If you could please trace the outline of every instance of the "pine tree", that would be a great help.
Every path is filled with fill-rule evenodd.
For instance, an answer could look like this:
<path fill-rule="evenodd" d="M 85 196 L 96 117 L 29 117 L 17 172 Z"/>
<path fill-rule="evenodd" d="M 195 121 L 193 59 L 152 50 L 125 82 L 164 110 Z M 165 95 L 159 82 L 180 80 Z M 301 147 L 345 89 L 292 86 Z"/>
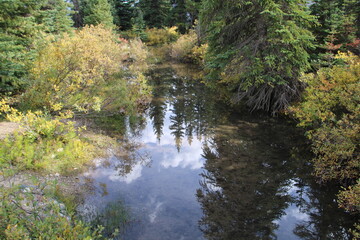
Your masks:
<path fill-rule="evenodd" d="M 189 26 L 189 22 L 187 16 L 187 12 L 185 0 L 176 0 L 172 1 L 171 15 L 169 25 L 172 26 L 176 26 L 178 27 L 178 31 L 182 34 L 184 34 L 187 30 Z"/>
<path fill-rule="evenodd" d="M 30 45 L 32 41 L 32 38 L 37 31 L 37 25 L 35 21 L 34 14 L 39 10 L 43 3 L 41 0 L 4 0 L 0 2 L 0 82 L 0 94 L 16 91 L 20 89 L 24 86 L 24 82 L 21 80 L 26 73 L 25 61 L 31 57 L 30 53 L 27 49 Z"/>
<path fill-rule="evenodd" d="M 83 0 L 81 3 L 81 11 L 83 19 L 83 23 L 87 25 L 95 25 L 102 24 L 107 27 L 112 28 L 114 27 L 113 18 L 111 11 L 111 6 L 108 1 L 109 0 Z"/>
<path fill-rule="evenodd" d="M 314 0 L 310 8 L 312 14 L 318 18 L 319 24 L 314 27 L 313 31 L 316 37 L 317 42 L 319 46 L 316 51 L 316 53 L 332 52 L 335 53 L 340 50 L 349 50 L 348 43 L 353 43 L 360 29 L 359 21 L 360 13 L 360 2 L 356 0 Z"/>
<path fill-rule="evenodd" d="M 207 33 L 209 44 L 209 52 L 207 63 L 210 73 L 208 77 L 210 85 L 218 85 L 220 80 L 230 93 L 234 103 L 244 99 L 253 110 L 261 109 L 275 113 L 287 107 L 292 100 L 298 96 L 300 86 L 297 79 L 301 73 L 309 68 L 308 55 L 307 50 L 313 47 L 313 36 L 307 29 L 315 19 L 306 12 L 306 1 L 300 0 L 289 1 L 279 0 L 204 0 L 201 16 L 202 24 Z"/>
<path fill-rule="evenodd" d="M 138 36 L 140 36 L 140 38 L 145 37 L 143 36 L 146 26 L 146 22 L 145 24 L 143 13 L 141 9 L 137 7 L 136 7 L 134 11 L 134 16 L 131 20 L 132 30 Z"/>
<path fill-rule="evenodd" d="M 187 15 L 189 19 L 190 25 L 191 26 L 193 26 L 194 25 L 196 20 L 198 19 L 199 11 L 201 7 L 201 0 L 186 0 L 185 2 Z"/>
<path fill-rule="evenodd" d="M 57 34 L 68 31 L 70 30 L 74 23 L 73 22 L 70 15 L 71 11 L 69 10 L 71 5 L 63 0 L 47 0 L 42 6 L 36 15 L 36 22 L 44 27 L 42 30 L 48 33 Z"/>
<path fill-rule="evenodd" d="M 4 0 L 0 2 L 0 28 L 0 94 L 19 91 L 26 86 L 27 81 L 25 78 L 27 71 L 26 65 L 33 57 L 33 53 L 31 47 L 35 38 L 39 37 L 41 32 L 56 34 L 70 30 L 72 23 L 69 15 L 68 4 L 63 0 Z"/>
<path fill-rule="evenodd" d="M 134 16 L 134 9 L 135 11 L 134 5 L 134 1 L 132 0 L 113 0 L 114 8 L 114 22 L 120 29 L 121 30 L 128 30 L 132 28 L 131 20 Z"/>
<path fill-rule="evenodd" d="M 165 26 L 166 21 L 168 18 L 170 6 L 170 2 L 167 0 L 141 0 L 138 5 L 141 10 L 143 13 L 144 18 L 143 18 L 145 22 L 147 27 L 152 28 L 161 28 Z"/>
<path fill-rule="evenodd" d="M 78 28 L 82 26 L 83 26 L 83 21 L 81 13 L 81 4 L 80 0 L 70 0 L 70 1 L 72 4 L 72 19 L 74 23 L 74 27 Z"/>

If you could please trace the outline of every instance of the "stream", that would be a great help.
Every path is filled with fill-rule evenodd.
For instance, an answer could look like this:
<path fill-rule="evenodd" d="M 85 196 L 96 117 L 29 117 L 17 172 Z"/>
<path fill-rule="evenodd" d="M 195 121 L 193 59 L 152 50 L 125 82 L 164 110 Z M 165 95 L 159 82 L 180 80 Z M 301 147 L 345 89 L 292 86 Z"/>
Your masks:
<path fill-rule="evenodd" d="M 215 94 L 203 86 L 197 70 L 185 65 L 160 65 L 149 72 L 149 82 L 153 89 L 154 98 L 140 121 L 126 120 L 126 143 L 131 151 L 128 155 L 114 154 L 105 161 L 99 161 L 97 165 L 82 176 L 83 182 L 91 182 L 94 187 L 93 193 L 85 197 L 84 202 L 79 208 L 79 212 L 103 212 L 103 220 L 110 224 L 119 224 L 121 220 L 121 233 L 118 239 L 133 240 L 195 240 L 206 239 L 233 240 L 276 239 L 282 240 L 303 239 L 352 239 L 348 232 L 355 220 L 338 208 L 335 198 L 339 189 L 332 186 L 321 186 L 315 182 L 309 162 L 312 157 L 302 131 L 296 127 L 293 121 L 279 117 L 272 118 L 262 113 L 250 113 L 233 109 L 220 101 Z"/>

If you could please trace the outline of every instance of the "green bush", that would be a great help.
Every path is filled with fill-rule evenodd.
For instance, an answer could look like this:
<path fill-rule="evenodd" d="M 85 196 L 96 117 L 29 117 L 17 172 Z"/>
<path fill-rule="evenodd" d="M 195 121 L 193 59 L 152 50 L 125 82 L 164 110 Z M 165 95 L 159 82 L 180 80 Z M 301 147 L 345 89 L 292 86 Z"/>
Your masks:
<path fill-rule="evenodd" d="M 75 128 L 74 122 L 64 120 L 72 115 L 62 115 L 56 118 L 52 118 L 40 111 L 34 112 L 29 111 L 26 115 L 6 105 L 3 100 L 0 104 L 0 112 L 4 112 L 8 120 L 20 123 L 20 131 L 15 133 L 0 141 L 0 167 L 4 169 L 14 167 L 18 169 L 25 169 L 40 170 L 50 172 L 56 172 L 65 173 L 73 171 L 74 168 L 80 168 L 86 163 L 93 159 L 95 155 L 95 147 L 89 142 L 79 137 L 80 128 Z"/>
<path fill-rule="evenodd" d="M 35 239 L 51 240 L 55 239 L 78 240 L 86 240 L 103 239 L 101 234 L 102 228 L 100 227 L 92 229 L 82 222 L 71 218 L 62 204 L 46 194 L 40 189 L 36 187 L 30 187 L 14 186 L 14 187 L 0 188 L 0 239 L 18 240 L 22 239 L 26 240 Z"/>
<path fill-rule="evenodd" d="M 335 179 L 341 181 L 345 181 L 348 179 L 357 179 L 360 175 L 360 150 L 358 144 L 360 140 L 359 132 L 360 130 L 360 107 L 359 103 L 360 99 L 360 84 L 359 80 L 360 72 L 360 58 L 357 56 L 341 54 L 338 58 L 342 59 L 348 64 L 320 69 L 316 75 L 311 74 L 304 77 L 308 86 L 305 92 L 304 101 L 299 105 L 292 108 L 296 116 L 300 121 L 299 125 L 310 128 L 306 135 L 312 140 L 314 152 L 318 155 L 315 160 L 315 167 L 316 175 L 325 181 Z"/>
<path fill-rule="evenodd" d="M 306 75 L 303 79 L 308 84 L 303 101 L 297 106 L 291 108 L 295 115 L 300 121 L 299 125 L 308 128 L 307 135 L 312 142 L 313 150 L 316 155 L 314 162 L 315 174 L 323 181 L 335 180 L 343 184 L 346 188 L 339 194 L 340 202 L 340 206 L 349 211 L 360 213 L 360 193 L 359 189 L 360 165 L 360 150 L 359 146 L 360 138 L 360 80 L 360 57 L 349 54 L 342 54 L 337 55 L 337 58 L 343 60 L 345 64 L 319 70 L 315 76 L 314 74 Z"/>

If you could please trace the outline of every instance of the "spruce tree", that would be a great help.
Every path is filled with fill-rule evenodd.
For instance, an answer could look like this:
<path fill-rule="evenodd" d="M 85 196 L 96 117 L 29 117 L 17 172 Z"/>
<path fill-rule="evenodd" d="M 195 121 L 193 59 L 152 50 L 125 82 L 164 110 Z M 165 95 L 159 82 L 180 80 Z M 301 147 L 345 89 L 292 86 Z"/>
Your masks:
<path fill-rule="evenodd" d="M 175 0 L 173 1 L 172 2 L 171 15 L 171 19 L 169 23 L 170 26 L 176 26 L 178 27 L 178 31 L 182 34 L 184 34 L 187 30 L 189 26 L 189 22 L 187 16 L 187 12 L 185 0 Z"/>
<path fill-rule="evenodd" d="M 113 0 L 114 8 L 114 22 L 120 29 L 121 30 L 128 30 L 132 28 L 131 20 L 134 16 L 134 9 L 135 11 L 134 5 L 134 1 L 132 0 Z"/>
<path fill-rule="evenodd" d="M 73 22 L 70 15 L 71 11 L 69 10 L 71 6 L 69 3 L 64 0 L 47 0 L 42 6 L 36 15 L 36 22 L 44 27 L 42 30 L 48 33 L 57 34 L 68 31 L 70 30 L 74 23 Z"/>
<path fill-rule="evenodd" d="M 17 91 L 23 87 L 24 83 L 22 80 L 26 73 L 25 61 L 31 57 L 28 48 L 31 44 L 32 40 L 38 29 L 34 15 L 39 10 L 43 3 L 41 0 L 4 0 L 0 2 L 0 82 L 0 94 Z"/>
<path fill-rule="evenodd" d="M 316 54 L 327 52 L 334 53 L 340 50 L 356 50 L 351 48 L 352 44 L 359 35 L 360 25 L 359 19 L 360 15 L 360 2 L 357 0 L 314 0 L 310 7 L 312 14 L 317 17 L 319 25 L 314 26 L 313 31 L 316 37 L 318 45 L 316 52 Z"/>
<path fill-rule="evenodd" d="M 73 7 L 72 10 L 72 19 L 74 23 L 74 27 L 78 28 L 82 26 L 83 26 L 83 21 L 81 13 L 81 4 L 80 0 L 70 0 L 70 3 L 71 1 Z"/>
<path fill-rule="evenodd" d="M 309 57 L 307 50 L 313 47 L 313 36 L 307 29 L 315 19 L 306 12 L 306 1 L 300 0 L 289 1 L 277 0 L 204 0 L 201 16 L 202 25 L 206 30 L 209 43 L 209 53 L 207 59 L 207 65 L 210 73 L 208 77 L 210 85 L 219 86 L 219 81 L 231 93 L 231 97 L 234 102 L 245 100 L 252 110 L 261 109 L 275 113 L 287 107 L 292 100 L 297 97 L 301 87 L 298 81 L 300 74 L 309 68 Z"/>
<path fill-rule="evenodd" d="M 83 18 L 83 23 L 87 25 L 95 25 L 102 24 L 107 27 L 112 28 L 114 27 L 113 18 L 111 11 L 111 6 L 108 1 L 109 0 L 83 0 L 81 3 L 81 11 Z"/>
<path fill-rule="evenodd" d="M 138 5 L 142 12 L 144 17 L 143 18 L 145 22 L 147 27 L 152 28 L 161 28 L 165 26 L 166 26 L 166 20 L 168 19 L 170 6 L 170 2 L 167 0 L 141 0 Z"/>

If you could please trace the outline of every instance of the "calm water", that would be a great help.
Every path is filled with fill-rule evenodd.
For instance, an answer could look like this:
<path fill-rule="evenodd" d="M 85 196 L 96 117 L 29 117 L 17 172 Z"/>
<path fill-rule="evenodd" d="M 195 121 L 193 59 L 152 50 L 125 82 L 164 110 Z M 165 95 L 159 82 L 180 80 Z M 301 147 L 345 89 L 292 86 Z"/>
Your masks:
<path fill-rule="evenodd" d="M 153 87 L 154 99 L 142 120 L 134 121 L 128 118 L 126 122 L 127 127 L 125 144 L 130 154 L 116 154 L 85 174 L 84 178 L 95 186 L 94 194 L 86 198 L 82 209 L 91 209 L 99 213 L 115 203 L 122 203 L 128 212 L 130 221 L 123 226 L 123 233 L 119 239 L 132 240 L 161 240 L 232 239 L 236 240 L 245 239 L 351 239 L 347 232 L 353 220 L 339 209 L 334 199 L 337 189 L 317 185 L 311 177 L 311 168 L 307 162 L 311 158 L 301 132 L 290 122 L 256 114 L 251 115 L 246 112 L 236 112 L 216 99 L 216 95 L 202 86 L 195 72 L 185 66 L 174 65 L 157 67 L 149 74 L 149 81 Z M 109 214 L 105 219 L 111 219 L 116 223 L 122 220 Z"/>

